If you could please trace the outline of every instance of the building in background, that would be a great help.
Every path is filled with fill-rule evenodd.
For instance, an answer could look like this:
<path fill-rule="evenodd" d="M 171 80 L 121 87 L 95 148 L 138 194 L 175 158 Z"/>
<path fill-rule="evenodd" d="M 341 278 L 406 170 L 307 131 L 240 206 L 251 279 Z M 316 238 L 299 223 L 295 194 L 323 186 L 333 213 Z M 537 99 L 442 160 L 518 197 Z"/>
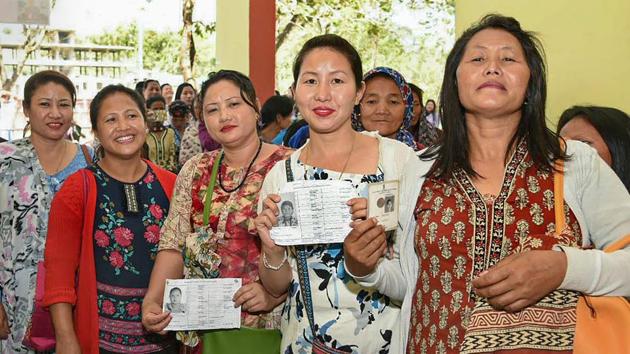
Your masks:
<path fill-rule="evenodd" d="M 100 89 L 109 84 L 132 84 L 135 79 L 135 48 L 123 46 L 110 46 L 75 43 L 75 35 L 73 30 L 49 29 L 43 42 L 24 62 L 24 39 L 4 40 L 0 36 L 0 42 L 3 70 L 9 77 L 21 65 L 25 66 L 11 89 L 12 98 L 16 104 L 1 107 L 3 121 L 7 118 L 10 110 L 14 110 L 17 105 L 17 113 L 14 119 L 12 133 L 0 132 L 1 135 L 13 139 L 21 137 L 25 122 L 21 107 L 21 100 L 25 82 L 34 73 L 44 70 L 57 70 L 67 75 L 74 82 L 77 92 L 77 105 L 75 111 L 75 120 L 78 125 L 84 128 L 90 128 L 88 111 L 91 99 Z M 5 121 L 0 126 L 5 129 L 9 124 Z M 85 133 L 90 130 L 84 129 Z"/>

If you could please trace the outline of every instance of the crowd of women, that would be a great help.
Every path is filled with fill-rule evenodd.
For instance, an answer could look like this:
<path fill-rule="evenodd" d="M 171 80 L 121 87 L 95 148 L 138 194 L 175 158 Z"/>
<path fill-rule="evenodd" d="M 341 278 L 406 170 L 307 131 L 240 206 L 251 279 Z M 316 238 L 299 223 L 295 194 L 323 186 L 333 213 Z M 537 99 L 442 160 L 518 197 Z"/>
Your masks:
<path fill-rule="evenodd" d="M 329 33 L 309 39 L 295 56 L 291 97 L 275 96 L 261 106 L 250 78 L 231 69 L 210 73 L 197 94 L 192 84 L 181 84 L 173 97 L 173 87 L 149 79 L 133 90 L 117 84 L 103 88 L 92 100 L 89 114 L 98 149 L 70 142 L 64 138 L 72 123 L 76 95 L 73 83 L 60 72 L 45 71 L 32 75 L 24 87 L 24 111 L 29 120 L 30 137 L 0 145 L 0 341 L 3 354 L 48 351 L 67 353 L 448 353 L 573 351 L 579 296 L 630 296 L 630 245 L 606 254 L 603 250 L 618 241 L 630 244 L 630 168 L 629 163 L 630 117 L 618 109 L 594 106 L 574 106 L 562 113 L 555 133 L 546 126 L 546 69 L 539 41 L 513 18 L 490 14 L 461 34 L 447 58 L 439 103 L 429 99 L 423 109 L 421 90 L 392 68 L 378 67 L 363 74 L 361 55 L 343 38 Z M 291 181 L 342 180 L 351 183 L 356 197 L 347 201 L 352 230 L 342 243 L 286 247 L 275 244 L 269 233 L 278 223 L 281 199 L 278 191 Z M 163 306 L 166 279 L 241 278 L 243 286 L 233 295 L 234 306 L 242 308 L 240 330 L 164 332 L 173 316 Z M 389 232 L 367 213 L 368 185 L 387 181 L 399 181 L 398 229 Z"/>

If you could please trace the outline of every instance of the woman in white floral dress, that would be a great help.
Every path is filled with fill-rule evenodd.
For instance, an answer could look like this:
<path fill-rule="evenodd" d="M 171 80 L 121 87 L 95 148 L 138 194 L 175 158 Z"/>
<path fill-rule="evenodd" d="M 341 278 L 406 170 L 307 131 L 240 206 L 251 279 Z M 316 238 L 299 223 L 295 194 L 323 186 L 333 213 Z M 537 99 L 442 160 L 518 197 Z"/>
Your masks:
<path fill-rule="evenodd" d="M 388 236 L 397 252 L 396 234 L 386 233 L 372 218 L 353 222 L 354 229 L 342 243 L 317 244 L 297 248 L 299 257 L 290 249 L 276 245 L 269 237 L 269 231 L 279 220 L 281 203 L 277 193 L 287 182 L 287 170 L 289 166 L 296 180 L 343 180 L 351 182 L 355 188 L 357 197 L 366 197 L 369 184 L 393 180 L 403 181 L 408 170 L 415 170 L 419 161 L 411 148 L 395 140 L 381 137 L 374 133 L 360 133 L 353 130 L 351 122 L 352 111 L 366 89 L 362 79 L 361 59 L 350 43 L 337 35 L 322 35 L 307 41 L 297 57 L 294 67 L 294 96 L 301 115 L 308 121 L 310 140 L 300 149 L 291 155 L 289 164 L 279 163 L 269 172 L 262 187 L 258 217 L 255 222 L 263 244 L 260 266 L 260 276 L 265 288 L 273 294 L 280 294 L 288 289 L 288 296 L 282 315 L 282 353 L 398 353 L 390 347 L 392 338 L 397 338 L 400 308 L 397 304 L 404 294 L 381 292 L 378 284 L 362 287 L 357 281 L 374 272 L 385 272 L 398 261 L 395 252 L 390 260 L 382 257 L 388 246 Z M 354 218 L 366 218 L 366 198 L 354 198 L 349 201 Z M 401 209 L 411 209 L 413 205 L 405 205 L 408 193 L 401 191 Z M 305 290 L 310 290 L 311 307 Z M 298 267 L 298 257 L 301 261 L 307 267 Z"/>

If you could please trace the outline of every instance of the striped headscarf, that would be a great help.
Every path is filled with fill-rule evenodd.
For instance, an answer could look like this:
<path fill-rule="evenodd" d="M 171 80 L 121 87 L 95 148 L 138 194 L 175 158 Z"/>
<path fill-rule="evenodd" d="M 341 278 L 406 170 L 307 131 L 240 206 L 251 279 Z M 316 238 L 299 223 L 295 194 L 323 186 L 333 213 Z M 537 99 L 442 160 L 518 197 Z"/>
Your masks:
<path fill-rule="evenodd" d="M 402 75 L 394 69 L 386 67 L 376 67 L 365 74 L 362 80 L 367 81 L 375 75 L 385 75 L 393 80 L 399 88 L 401 93 L 402 99 L 405 104 L 404 117 L 401 126 L 396 134 L 396 140 L 400 141 L 411 147 L 415 150 L 417 150 L 417 145 L 412 135 L 408 130 L 409 127 L 413 118 L 413 97 L 412 92 L 406 81 Z M 352 126 L 357 131 L 361 131 L 365 130 L 360 119 L 360 105 L 356 105 L 352 117 Z"/>

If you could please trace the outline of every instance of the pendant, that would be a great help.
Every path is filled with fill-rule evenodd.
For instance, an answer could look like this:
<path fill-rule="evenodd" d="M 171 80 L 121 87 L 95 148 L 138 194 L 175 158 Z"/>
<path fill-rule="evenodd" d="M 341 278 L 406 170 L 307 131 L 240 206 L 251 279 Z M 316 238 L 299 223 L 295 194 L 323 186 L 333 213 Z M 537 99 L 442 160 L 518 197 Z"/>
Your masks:
<path fill-rule="evenodd" d="M 127 212 L 132 213 L 137 213 L 139 212 L 139 208 L 137 199 L 137 195 L 135 186 L 131 184 L 124 184 L 124 192 L 126 197 L 127 207 Z"/>

